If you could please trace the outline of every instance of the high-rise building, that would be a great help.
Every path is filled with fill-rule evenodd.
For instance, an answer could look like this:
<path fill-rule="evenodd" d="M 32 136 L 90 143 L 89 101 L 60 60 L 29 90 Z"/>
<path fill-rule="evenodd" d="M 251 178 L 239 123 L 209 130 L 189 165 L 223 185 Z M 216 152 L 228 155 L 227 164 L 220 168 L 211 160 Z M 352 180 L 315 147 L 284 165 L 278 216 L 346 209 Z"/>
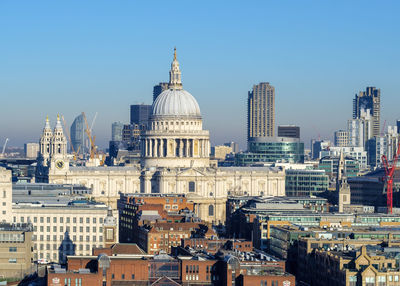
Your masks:
<path fill-rule="evenodd" d="M 361 118 L 361 109 L 366 109 L 364 110 L 370 109 L 372 118 L 372 134 L 371 138 L 374 136 L 380 136 L 380 89 L 373 87 L 367 87 L 365 91 L 355 95 L 353 102 L 353 119 L 357 119 Z"/>
<path fill-rule="evenodd" d="M 278 126 L 278 137 L 285 137 L 296 138 L 300 138 L 300 128 L 299 126 L 289 125 L 281 125 L 283 126 Z"/>
<path fill-rule="evenodd" d="M 122 141 L 123 139 L 123 132 L 124 124 L 120 122 L 116 122 L 112 123 L 112 141 Z"/>
<path fill-rule="evenodd" d="M 253 86 L 253 90 L 248 93 L 248 122 L 247 126 L 248 132 L 248 140 L 252 137 L 273 137 L 275 129 L 275 88 L 267 82 L 263 82 Z"/>
<path fill-rule="evenodd" d="M 86 152 L 85 143 L 85 123 L 83 114 L 79 114 L 75 119 L 72 124 L 70 129 L 70 133 L 72 145 L 76 153 L 83 154 Z"/>
<path fill-rule="evenodd" d="M 348 146 L 349 142 L 349 132 L 344 130 L 337 130 L 339 131 L 335 131 L 334 136 L 334 145 L 337 147 L 344 147 Z"/>
<path fill-rule="evenodd" d="M 367 146 L 368 154 L 368 164 L 372 167 L 377 167 L 381 166 L 382 162 L 382 155 L 387 155 L 387 148 L 388 146 L 387 137 L 383 136 L 376 136 L 368 140 Z"/>
<path fill-rule="evenodd" d="M 349 142 L 349 146 L 356 147 L 366 147 L 366 144 L 369 139 L 372 138 L 373 130 L 373 119 L 370 114 L 370 110 L 368 108 L 367 110 L 361 109 L 359 118 L 349 120 L 348 123 Z"/>
<path fill-rule="evenodd" d="M 155 101 L 158 96 L 159 95 L 164 91 L 168 89 L 168 87 L 169 83 L 164 82 L 160 82 L 159 84 L 154 86 L 153 89 L 153 102 Z"/>
<path fill-rule="evenodd" d="M 397 120 L 396 123 L 397 129 L 397 133 L 400 133 L 400 120 Z"/>
<path fill-rule="evenodd" d="M 130 105 L 130 124 L 134 124 L 143 125 L 147 126 L 148 120 L 149 122 L 149 117 L 151 113 L 152 106 L 150 105 L 140 104 Z"/>
<path fill-rule="evenodd" d="M 37 158 L 39 151 L 39 144 L 37 143 L 27 143 L 25 144 L 24 145 L 24 149 L 25 157 L 28 158 Z"/>

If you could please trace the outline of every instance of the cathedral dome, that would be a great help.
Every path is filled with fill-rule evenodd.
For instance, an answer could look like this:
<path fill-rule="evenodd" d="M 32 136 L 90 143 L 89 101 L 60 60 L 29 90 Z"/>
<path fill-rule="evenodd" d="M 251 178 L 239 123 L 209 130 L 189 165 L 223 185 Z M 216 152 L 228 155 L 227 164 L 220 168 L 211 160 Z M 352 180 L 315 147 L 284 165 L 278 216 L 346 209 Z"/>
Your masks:
<path fill-rule="evenodd" d="M 189 117 L 193 117 L 197 118 L 201 117 L 200 109 L 198 104 L 195 98 L 188 92 L 182 89 L 177 89 L 171 88 L 164 91 L 158 96 L 153 104 L 152 109 L 152 116 L 164 116 L 169 117 L 174 116 L 181 117 L 179 116 Z"/>

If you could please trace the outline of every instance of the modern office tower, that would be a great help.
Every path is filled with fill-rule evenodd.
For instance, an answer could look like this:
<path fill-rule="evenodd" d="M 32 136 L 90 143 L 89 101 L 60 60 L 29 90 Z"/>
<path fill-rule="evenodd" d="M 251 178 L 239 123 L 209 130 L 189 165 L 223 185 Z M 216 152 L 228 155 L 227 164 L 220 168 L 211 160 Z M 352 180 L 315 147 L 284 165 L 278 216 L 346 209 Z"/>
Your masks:
<path fill-rule="evenodd" d="M 339 131 L 335 131 L 334 136 L 334 145 L 337 147 L 344 147 L 348 146 L 349 142 L 349 132 L 344 130 L 337 130 Z"/>
<path fill-rule="evenodd" d="M 263 82 L 253 86 L 253 90 L 250 92 L 248 92 L 248 122 L 247 126 L 248 132 L 248 140 L 252 137 L 273 137 L 275 128 L 275 88 L 267 82 Z"/>
<path fill-rule="evenodd" d="M 349 146 L 356 147 L 365 147 L 368 140 L 372 138 L 373 130 L 373 119 L 370 114 L 370 110 L 361 109 L 360 116 L 356 119 L 352 119 L 348 121 L 349 144 Z"/>
<path fill-rule="evenodd" d="M 130 124 L 134 124 L 143 125 L 147 126 L 152 107 L 151 105 L 140 104 L 130 105 Z"/>
<path fill-rule="evenodd" d="M 375 87 L 367 87 L 365 91 L 355 95 L 353 102 L 353 119 L 361 118 L 361 110 L 364 109 L 366 110 L 369 109 L 371 110 L 372 122 L 372 133 L 371 137 L 380 135 L 380 89 L 376 89 Z"/>
<path fill-rule="evenodd" d="M 155 101 L 158 96 L 159 95 L 164 91 L 168 89 L 168 87 L 169 83 L 164 82 L 160 82 L 159 84 L 154 86 L 153 89 L 153 102 Z"/>
<path fill-rule="evenodd" d="M 397 129 L 397 133 L 400 133 L 400 120 L 397 120 L 396 123 Z"/>
<path fill-rule="evenodd" d="M 397 150 L 399 143 L 399 137 L 398 128 L 395 126 L 388 126 L 387 133 L 385 134 L 387 142 L 387 149 L 386 154 L 388 161 L 392 161 L 394 157 L 397 152 Z"/>
<path fill-rule="evenodd" d="M 71 140 L 73 147 L 75 151 L 76 152 L 80 154 L 85 154 L 86 150 L 85 141 L 85 123 L 83 114 L 81 114 L 76 117 L 71 126 L 70 131 Z"/>
<path fill-rule="evenodd" d="M 234 153 L 238 153 L 239 151 L 239 144 L 235 142 L 227 142 L 229 143 L 224 143 L 224 145 L 232 148 L 232 152 Z"/>
<path fill-rule="evenodd" d="M 377 167 L 381 166 L 382 162 L 382 155 L 387 155 L 387 148 L 388 146 L 387 137 L 383 136 L 376 136 L 368 140 L 367 144 L 368 156 L 368 164 L 372 167 Z"/>
<path fill-rule="evenodd" d="M 278 137 L 285 137 L 296 138 L 300 138 L 300 127 L 292 125 L 281 125 L 283 126 L 278 126 Z"/>
<path fill-rule="evenodd" d="M 39 151 L 39 144 L 37 143 L 27 143 L 25 144 L 24 145 L 24 149 L 25 157 L 28 158 L 37 158 Z"/>
<path fill-rule="evenodd" d="M 357 160 L 359 164 L 360 170 L 364 170 L 368 169 L 368 155 L 364 148 L 365 147 L 351 147 L 347 146 L 343 147 L 339 147 L 335 146 L 337 147 L 331 147 L 328 149 L 324 150 L 320 152 L 320 158 L 332 156 L 337 157 L 343 152 L 344 155 L 352 158 Z"/>
<path fill-rule="evenodd" d="M 313 139 L 312 141 L 311 139 L 311 153 L 312 159 L 319 159 L 320 157 L 320 152 L 330 147 L 331 146 L 331 142 L 328 140 L 317 140 Z"/>
<path fill-rule="evenodd" d="M 122 139 L 124 124 L 120 122 L 115 122 L 113 123 L 112 124 L 112 141 L 122 141 L 123 137 Z"/>

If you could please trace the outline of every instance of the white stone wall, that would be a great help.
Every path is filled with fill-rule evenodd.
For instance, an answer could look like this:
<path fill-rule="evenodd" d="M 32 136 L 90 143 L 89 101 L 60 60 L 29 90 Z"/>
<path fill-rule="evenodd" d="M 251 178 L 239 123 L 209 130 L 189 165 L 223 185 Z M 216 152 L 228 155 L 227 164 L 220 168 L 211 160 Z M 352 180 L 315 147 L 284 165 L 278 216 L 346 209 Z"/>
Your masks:
<path fill-rule="evenodd" d="M 0 167 L 0 209 L 1 207 L 0 214 L 0 222 L 11 222 L 12 216 L 12 177 L 11 170 L 8 170 Z"/>

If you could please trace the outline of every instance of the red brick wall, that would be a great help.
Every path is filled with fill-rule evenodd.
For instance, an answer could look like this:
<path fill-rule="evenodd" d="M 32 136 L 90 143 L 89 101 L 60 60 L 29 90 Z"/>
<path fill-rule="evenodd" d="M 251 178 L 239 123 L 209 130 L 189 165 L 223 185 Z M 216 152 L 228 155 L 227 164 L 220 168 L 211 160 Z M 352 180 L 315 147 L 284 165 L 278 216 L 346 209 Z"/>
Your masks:
<path fill-rule="evenodd" d="M 248 286 L 261 285 L 261 281 L 267 281 L 267 285 L 271 285 L 273 280 L 274 281 L 278 281 L 278 285 L 281 286 L 295 286 L 295 277 L 291 275 L 285 276 L 265 276 L 245 275 L 240 275 L 237 280 L 238 280 L 237 286 Z M 285 282 L 286 284 L 283 283 Z"/>
<path fill-rule="evenodd" d="M 65 279 L 70 279 L 71 282 L 70 285 L 75 285 L 75 279 L 81 279 L 81 285 L 100 286 L 102 286 L 102 279 L 101 274 L 97 273 L 86 274 L 74 273 L 59 274 L 55 273 L 49 273 L 47 279 L 47 285 L 50 286 L 62 286 L 66 285 L 65 283 Z"/>

